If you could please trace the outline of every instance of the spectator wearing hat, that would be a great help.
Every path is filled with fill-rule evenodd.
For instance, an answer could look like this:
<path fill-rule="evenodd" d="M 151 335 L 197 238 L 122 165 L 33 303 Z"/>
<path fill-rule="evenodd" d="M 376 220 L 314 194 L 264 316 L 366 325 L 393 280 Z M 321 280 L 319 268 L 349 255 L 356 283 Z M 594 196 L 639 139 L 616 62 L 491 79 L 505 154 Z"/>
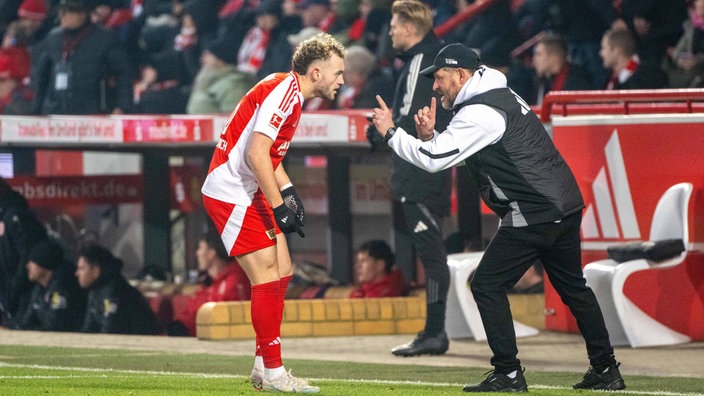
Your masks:
<path fill-rule="evenodd" d="M 261 79 L 272 73 L 289 70 L 293 52 L 287 39 L 288 31 L 284 30 L 280 22 L 282 11 L 281 2 L 277 0 L 263 0 L 256 10 L 256 25 L 249 29 L 239 49 L 237 56 L 237 67 L 239 71 L 256 75 L 257 79 Z"/>
<path fill-rule="evenodd" d="M 90 19 L 91 8 L 85 0 L 61 0 L 58 10 L 59 18 L 59 26 L 50 32 L 45 39 L 43 50 L 32 58 L 33 66 L 31 78 L 35 95 L 34 114 L 103 114 L 107 113 L 120 114 L 129 111 L 132 100 L 131 91 L 132 72 L 128 55 L 119 41 L 116 33 L 102 26 L 93 24 Z"/>
<path fill-rule="evenodd" d="M 73 274 L 72 265 L 64 260 L 64 250 L 60 244 L 51 240 L 46 240 L 35 245 L 30 252 L 26 266 L 29 281 L 34 283 L 28 308 L 12 327 L 25 330 L 60 331 L 76 331 L 85 312 L 86 302 L 86 294 L 79 286 Z"/>
<path fill-rule="evenodd" d="M 104 247 L 92 244 L 83 248 L 80 253 L 75 274 L 81 287 L 88 290 L 88 301 L 86 314 L 79 331 L 93 333 L 136 334 L 154 335 L 161 333 L 157 318 L 144 296 L 135 288 L 131 286 L 121 274 L 122 262 Z"/>
<path fill-rule="evenodd" d="M 17 21 L 23 31 L 24 29 L 29 36 L 39 35 L 38 39 L 43 38 L 48 31 L 52 21 L 47 21 L 48 11 L 44 0 L 25 0 L 21 2 L 17 11 Z"/>
<path fill-rule="evenodd" d="M 201 68 L 196 76 L 187 106 L 187 114 L 205 114 L 226 113 L 232 111 L 239 101 L 256 82 L 251 74 L 239 72 L 236 67 L 236 54 L 229 42 L 223 39 L 217 39 L 206 46 L 201 56 Z"/>
<path fill-rule="evenodd" d="M 10 24 L 5 31 L 2 45 L 3 51 L 8 53 L 13 61 L 19 64 L 22 69 L 24 74 L 22 78 L 28 78 L 32 54 L 36 54 L 42 49 L 41 42 L 52 27 L 53 18 L 48 18 L 48 13 L 44 0 L 24 0 L 20 5 L 17 13 L 19 18 Z"/>
<path fill-rule="evenodd" d="M 0 114 L 7 115 L 28 115 L 32 113 L 33 94 L 31 90 L 23 81 L 26 78 L 28 70 L 24 70 L 15 62 L 17 58 L 13 58 L 7 52 L 0 50 Z"/>
<path fill-rule="evenodd" d="M 26 25 L 33 26 L 35 31 L 40 27 L 47 17 L 48 16 L 46 5 L 44 0 L 23 0 L 19 6 L 17 13 L 18 19 L 24 20 Z"/>

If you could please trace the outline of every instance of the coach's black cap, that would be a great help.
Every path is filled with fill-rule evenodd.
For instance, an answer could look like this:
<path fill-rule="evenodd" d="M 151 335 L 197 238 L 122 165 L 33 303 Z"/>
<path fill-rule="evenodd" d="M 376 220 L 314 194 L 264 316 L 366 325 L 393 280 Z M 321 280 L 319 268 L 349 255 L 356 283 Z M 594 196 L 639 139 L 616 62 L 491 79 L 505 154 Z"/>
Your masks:
<path fill-rule="evenodd" d="M 432 78 L 434 73 L 441 68 L 459 68 L 477 70 L 480 65 L 480 61 L 479 57 L 474 51 L 462 44 L 457 43 L 455 44 L 450 44 L 442 48 L 436 56 L 433 64 L 419 72 L 424 76 Z"/>

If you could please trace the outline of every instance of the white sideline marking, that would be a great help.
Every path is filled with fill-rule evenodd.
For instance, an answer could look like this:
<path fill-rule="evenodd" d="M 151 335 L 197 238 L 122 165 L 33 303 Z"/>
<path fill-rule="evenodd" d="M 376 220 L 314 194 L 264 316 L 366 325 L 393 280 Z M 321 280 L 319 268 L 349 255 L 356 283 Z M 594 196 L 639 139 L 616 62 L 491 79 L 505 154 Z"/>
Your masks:
<path fill-rule="evenodd" d="M 133 370 L 102 368 L 66 367 L 61 367 L 41 365 L 11 364 L 13 363 L 0 362 L 0 368 L 4 367 L 72 371 L 101 373 L 99 372 L 157 375 L 176 376 L 198 378 L 235 379 L 249 378 L 249 375 L 196 373 L 161 371 L 139 370 Z M 460 387 L 465 384 L 448 383 L 434 383 L 418 381 L 407 381 L 352 379 L 314 378 L 308 378 L 309 380 L 319 382 L 342 382 L 376 384 L 397 385 L 412 385 L 446 387 L 453 386 Z M 687 393 L 655 391 L 636 391 L 627 389 L 624 391 L 630 394 L 664 396 L 700 396 L 704 394 L 700 393 Z M 75 378 L 84 378 L 97 377 L 87 375 L 79 376 L 49 376 L 43 375 L 29 376 L 4 376 L 0 375 L 0 379 L 10 379 L 14 378 L 25 379 L 52 379 Z M 572 387 L 563 387 L 544 385 L 529 385 L 529 389 L 564 390 L 568 390 L 572 391 Z M 109 377 L 106 375 L 96 375 L 102 378 Z M 619 394 L 616 391 L 614 395 Z"/>

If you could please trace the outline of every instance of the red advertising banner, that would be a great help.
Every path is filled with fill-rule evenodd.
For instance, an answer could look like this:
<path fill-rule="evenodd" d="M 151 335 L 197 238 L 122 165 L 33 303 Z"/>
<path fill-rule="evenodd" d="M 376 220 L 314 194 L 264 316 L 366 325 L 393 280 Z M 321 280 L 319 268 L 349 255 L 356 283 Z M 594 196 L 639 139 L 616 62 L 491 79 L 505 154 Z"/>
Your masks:
<path fill-rule="evenodd" d="M 214 141 L 214 122 L 212 117 L 201 117 L 152 116 L 147 117 L 130 117 L 121 119 L 125 142 L 189 142 Z"/>
<path fill-rule="evenodd" d="M 638 272 L 627 279 L 624 291 L 627 297 L 647 314 L 663 324 L 696 340 L 704 340 L 704 262 L 704 157 L 701 152 L 704 147 L 704 115 L 674 115 L 602 116 L 554 118 L 553 123 L 553 136 L 555 144 L 575 174 L 586 204 L 582 225 L 583 265 L 606 257 L 605 247 L 616 242 L 634 240 L 648 240 L 655 207 L 662 194 L 675 183 L 688 182 L 695 186 L 689 206 L 689 242 L 687 258 L 682 265 L 662 270 Z M 576 331 L 576 323 L 550 286 L 546 291 L 546 329 Z"/>
<path fill-rule="evenodd" d="M 17 177 L 7 180 L 9 184 L 29 201 L 30 206 L 58 206 L 72 204 L 106 204 L 139 203 L 143 200 L 142 175 L 125 175 L 123 176 L 88 176 L 66 177 Z"/>

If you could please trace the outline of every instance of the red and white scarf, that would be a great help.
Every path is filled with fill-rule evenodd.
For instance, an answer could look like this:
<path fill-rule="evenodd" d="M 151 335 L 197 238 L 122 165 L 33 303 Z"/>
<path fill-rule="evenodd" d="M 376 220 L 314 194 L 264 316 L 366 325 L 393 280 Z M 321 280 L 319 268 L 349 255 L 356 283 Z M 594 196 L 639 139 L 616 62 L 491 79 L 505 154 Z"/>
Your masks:
<path fill-rule="evenodd" d="M 640 63 L 639 57 L 637 55 L 633 55 L 628 63 L 625 68 L 617 72 L 615 70 L 606 88 L 609 90 L 615 89 L 614 88 L 617 83 L 622 84 L 626 82 L 636 71 Z"/>
<path fill-rule="evenodd" d="M 254 73 L 258 72 L 261 67 L 266 54 L 266 49 L 270 39 L 270 32 L 255 26 L 248 31 L 244 39 L 238 52 L 238 58 L 237 69 L 243 72 Z"/>
<path fill-rule="evenodd" d="M 197 33 L 195 28 L 190 27 L 188 28 L 182 28 L 180 34 L 175 37 L 174 42 L 174 48 L 178 51 L 182 51 L 196 44 L 198 41 Z"/>

